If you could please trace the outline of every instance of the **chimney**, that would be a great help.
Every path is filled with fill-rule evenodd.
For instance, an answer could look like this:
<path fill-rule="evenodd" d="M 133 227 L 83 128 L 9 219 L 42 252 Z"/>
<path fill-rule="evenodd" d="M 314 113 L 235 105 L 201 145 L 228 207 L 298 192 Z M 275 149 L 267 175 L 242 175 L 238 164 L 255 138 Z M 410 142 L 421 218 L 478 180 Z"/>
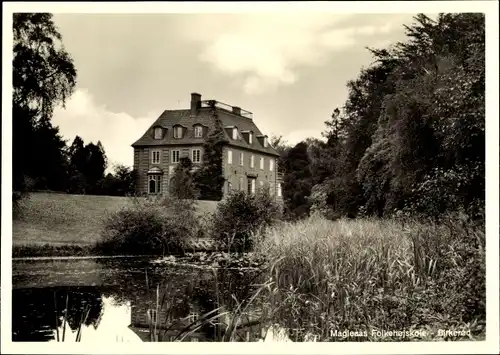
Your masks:
<path fill-rule="evenodd" d="M 232 112 L 237 115 L 241 115 L 241 108 L 236 106 L 233 106 L 232 108 Z"/>
<path fill-rule="evenodd" d="M 198 112 L 198 110 L 201 106 L 201 95 L 197 93 L 192 93 L 191 96 L 191 103 L 190 107 L 191 111 L 191 116 L 196 116 Z"/>

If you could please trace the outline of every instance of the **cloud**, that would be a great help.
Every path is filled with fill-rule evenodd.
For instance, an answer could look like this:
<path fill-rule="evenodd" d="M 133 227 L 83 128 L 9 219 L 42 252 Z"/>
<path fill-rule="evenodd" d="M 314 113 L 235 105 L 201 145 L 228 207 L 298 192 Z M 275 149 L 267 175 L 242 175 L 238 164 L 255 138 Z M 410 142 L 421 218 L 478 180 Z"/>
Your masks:
<path fill-rule="evenodd" d="M 78 89 L 71 97 L 66 104 L 66 108 L 57 108 L 52 119 L 53 124 L 59 126 L 60 132 L 70 145 L 77 134 L 87 143 L 101 141 L 105 150 L 108 160 L 108 171 L 113 168 L 113 165 L 119 163 L 132 167 L 133 163 L 133 150 L 130 145 L 140 137 L 159 115 L 159 113 L 153 113 L 149 114 L 145 117 L 139 117 L 135 118 L 126 113 L 122 112 L 117 113 L 109 111 L 105 106 L 97 105 L 92 96 L 86 89 Z"/>
<path fill-rule="evenodd" d="M 381 16 L 366 18 L 361 18 L 356 15 L 317 13 L 295 14 L 280 14 L 215 15 L 197 18 L 181 31 L 186 38 L 203 43 L 199 59 L 213 66 L 216 70 L 229 76 L 239 75 L 244 77 L 243 89 L 248 95 L 271 91 L 281 85 L 294 84 L 298 79 L 297 68 L 304 66 L 314 66 L 324 64 L 334 52 L 339 52 L 355 46 L 363 47 L 381 39 L 396 27 L 401 28 L 400 16 L 390 16 L 383 20 Z"/>

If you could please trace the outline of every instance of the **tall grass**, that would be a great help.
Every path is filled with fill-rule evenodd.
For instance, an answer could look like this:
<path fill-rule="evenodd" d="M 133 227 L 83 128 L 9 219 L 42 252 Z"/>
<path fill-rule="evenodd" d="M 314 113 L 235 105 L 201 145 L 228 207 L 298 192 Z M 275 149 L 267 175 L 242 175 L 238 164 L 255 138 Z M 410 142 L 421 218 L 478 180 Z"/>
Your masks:
<path fill-rule="evenodd" d="M 301 341 L 310 334 L 324 341 L 342 340 L 331 335 L 333 331 L 353 330 L 366 331 L 366 337 L 349 338 L 344 340 L 405 340 L 400 338 L 385 337 L 381 339 L 373 330 L 427 330 L 430 338 L 435 338 L 435 330 L 439 328 L 469 330 L 472 337 L 484 334 L 485 312 L 485 235 L 483 229 L 450 219 L 440 224 L 422 223 L 415 221 L 400 222 L 393 220 L 340 220 L 333 222 L 314 216 L 304 221 L 293 223 L 284 223 L 269 229 L 258 240 L 256 252 L 266 256 L 270 262 L 267 276 L 275 283 L 268 295 L 268 308 L 272 320 L 288 329 L 291 339 Z"/>

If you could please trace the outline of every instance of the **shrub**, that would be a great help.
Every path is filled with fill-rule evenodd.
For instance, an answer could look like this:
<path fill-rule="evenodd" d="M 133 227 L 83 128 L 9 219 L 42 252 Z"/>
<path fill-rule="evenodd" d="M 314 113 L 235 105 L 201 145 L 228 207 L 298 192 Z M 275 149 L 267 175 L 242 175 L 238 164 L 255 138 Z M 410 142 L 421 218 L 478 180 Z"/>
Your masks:
<path fill-rule="evenodd" d="M 133 206 L 119 211 L 109 216 L 106 221 L 103 236 L 103 241 L 96 246 L 100 253 L 109 254 L 152 255 L 163 255 L 167 253 L 175 253 L 182 252 L 185 240 L 192 237 L 196 234 L 198 225 L 194 213 L 195 208 L 193 202 L 188 200 L 178 200 L 173 198 L 140 200 L 135 197 Z"/>
<path fill-rule="evenodd" d="M 271 225 L 279 216 L 279 209 L 270 196 L 268 192 L 263 190 L 255 195 L 248 194 L 242 191 L 234 191 L 224 200 L 219 203 L 217 209 L 212 218 L 213 237 L 218 246 L 223 249 L 238 252 L 242 252 L 250 250 L 253 245 L 252 235 L 259 229 Z"/>

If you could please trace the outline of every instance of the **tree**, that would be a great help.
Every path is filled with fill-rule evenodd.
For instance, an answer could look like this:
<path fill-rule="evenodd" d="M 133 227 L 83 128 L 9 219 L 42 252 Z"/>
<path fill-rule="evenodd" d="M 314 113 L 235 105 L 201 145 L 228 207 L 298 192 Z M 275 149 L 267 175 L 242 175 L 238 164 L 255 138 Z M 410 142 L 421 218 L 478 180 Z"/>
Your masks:
<path fill-rule="evenodd" d="M 170 195 L 178 199 L 190 199 L 188 200 L 196 199 L 198 196 L 193 179 L 191 171 L 192 169 L 192 163 L 190 159 L 186 157 L 182 157 L 179 162 L 174 171 L 173 177 L 171 178 L 170 185 Z"/>
<path fill-rule="evenodd" d="M 104 173 L 107 167 L 107 160 L 104 149 L 100 141 L 96 144 L 90 143 L 85 146 L 86 158 L 86 162 L 84 170 L 82 173 L 84 174 L 88 185 L 91 192 L 98 193 L 99 188 L 98 184 L 104 177 Z"/>
<path fill-rule="evenodd" d="M 220 201 L 223 195 L 224 178 L 222 172 L 222 162 L 223 146 L 226 141 L 223 133 L 223 129 L 215 107 L 215 103 L 211 103 L 211 112 L 215 127 L 213 131 L 208 136 L 203 145 L 203 163 L 200 169 L 195 173 L 194 178 L 196 189 L 200 194 L 200 199 L 207 200 L 213 200 Z"/>
<path fill-rule="evenodd" d="M 64 175 L 65 154 L 63 140 L 59 135 L 57 127 L 53 127 L 50 121 L 54 107 L 60 104 L 64 104 L 73 91 L 76 83 L 76 71 L 71 58 L 64 48 L 61 36 L 53 22 L 51 14 L 43 13 L 16 13 L 13 17 L 13 133 L 13 184 L 14 190 L 22 191 L 26 190 L 26 177 L 30 177 L 39 181 L 46 181 L 45 185 L 50 188 L 57 189 L 63 189 L 65 184 L 62 180 Z"/>
<path fill-rule="evenodd" d="M 105 177 L 104 174 L 107 167 L 107 158 L 103 147 L 100 141 L 96 144 L 90 143 L 86 145 L 81 137 L 76 136 L 72 144 L 68 150 L 70 166 L 70 191 L 74 193 L 88 193 L 100 194 Z M 106 189 L 110 189 L 110 186 L 115 186 L 114 176 L 107 176 Z M 121 169 L 123 174 L 127 173 Z"/>
<path fill-rule="evenodd" d="M 298 218 L 306 216 L 309 212 L 310 205 L 308 198 L 311 192 L 312 184 L 312 178 L 310 170 L 310 162 L 306 142 L 301 142 L 289 150 L 285 158 L 284 168 L 283 195 L 285 207 L 285 214 L 290 218 Z"/>
<path fill-rule="evenodd" d="M 330 203 L 350 213 L 358 211 L 383 216 L 402 210 L 412 213 L 424 213 L 436 216 L 444 212 L 463 208 L 473 214 L 472 206 L 484 206 L 484 14 L 441 14 L 434 20 L 421 14 L 415 17 L 416 23 L 406 27 L 408 40 L 393 45 L 390 49 L 370 49 L 375 59 L 371 67 L 363 69 L 359 77 L 348 84 L 349 94 L 341 121 L 340 153 L 336 170 L 331 180 L 329 197 Z M 335 124 L 338 120 L 334 116 L 328 126 L 329 140 L 337 140 Z"/>
<path fill-rule="evenodd" d="M 290 144 L 285 140 L 284 141 L 283 136 L 279 136 L 273 135 L 270 138 L 270 144 L 279 154 L 279 156 L 277 160 L 277 170 L 281 173 L 285 172 L 284 171 L 284 159 L 288 151 L 292 148 Z"/>
<path fill-rule="evenodd" d="M 114 173 L 108 173 L 104 178 L 100 187 L 101 189 L 100 193 L 105 195 L 120 196 L 129 196 L 135 194 L 136 176 L 136 171 L 122 164 L 116 164 L 114 167 Z"/>

